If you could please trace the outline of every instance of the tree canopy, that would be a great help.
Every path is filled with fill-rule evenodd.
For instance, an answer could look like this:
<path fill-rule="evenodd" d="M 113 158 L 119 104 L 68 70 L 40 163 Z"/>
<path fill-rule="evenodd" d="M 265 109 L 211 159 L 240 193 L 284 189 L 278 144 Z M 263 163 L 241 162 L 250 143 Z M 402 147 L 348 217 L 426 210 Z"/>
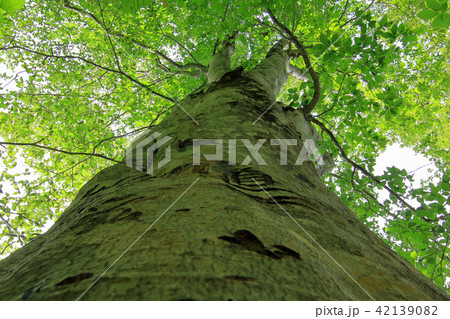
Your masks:
<path fill-rule="evenodd" d="M 237 30 L 232 67 L 242 66 L 246 71 L 258 64 L 277 41 L 298 39 L 305 46 L 310 65 L 300 57 L 291 62 L 309 79 L 302 82 L 293 77 L 284 86 L 277 99 L 294 108 L 301 108 L 318 98 L 311 120 L 323 137 L 321 149 L 334 155 L 337 169 L 323 179 L 357 215 L 398 253 L 446 290 L 450 287 L 446 279 L 450 276 L 449 239 L 450 163 L 449 52 L 450 11 L 446 0 L 406 0 L 364 1 L 360 0 L 240 1 L 216 0 L 171 1 L 125 0 L 120 1 L 46 0 L 24 1 L 4 0 L 0 2 L 2 32 L 0 36 L 0 62 L 3 67 L 0 113 L 0 152 L 4 168 L 0 176 L 1 254 L 7 254 L 37 236 L 46 222 L 59 216 L 83 184 L 102 168 L 122 160 L 127 143 L 140 132 L 157 124 L 181 100 L 204 84 L 209 60 L 224 39 Z M 414 175 L 392 166 L 379 176 L 373 174 L 376 157 L 394 141 L 430 157 L 439 170 L 436 177 L 415 189 L 410 186 Z M 381 189 L 388 193 L 388 199 L 380 199 Z"/>

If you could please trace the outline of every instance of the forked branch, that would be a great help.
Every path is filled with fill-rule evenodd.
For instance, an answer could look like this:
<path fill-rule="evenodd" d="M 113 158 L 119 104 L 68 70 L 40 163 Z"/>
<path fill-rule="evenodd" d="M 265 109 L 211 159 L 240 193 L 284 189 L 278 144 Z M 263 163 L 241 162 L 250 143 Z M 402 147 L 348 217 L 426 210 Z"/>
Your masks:
<path fill-rule="evenodd" d="M 309 119 L 311 113 L 314 109 L 318 102 L 320 98 L 320 82 L 318 74 L 315 71 L 312 65 L 305 47 L 301 41 L 283 24 L 276 17 L 268 7 L 266 10 L 273 22 L 278 28 L 282 30 L 283 34 L 288 40 L 294 44 L 298 51 L 298 54 L 302 56 L 307 70 L 310 75 L 314 85 L 314 92 L 313 96 L 311 100 L 307 105 L 303 106 L 303 111 L 305 118 Z"/>
<path fill-rule="evenodd" d="M 109 36 L 115 36 L 113 37 L 128 39 L 132 43 L 144 49 L 148 50 L 159 57 L 166 61 L 168 64 L 177 69 L 178 73 L 185 73 L 191 75 L 193 74 L 191 69 L 195 69 L 198 74 L 205 75 L 207 71 L 207 67 L 199 63 L 193 63 L 181 64 L 176 62 L 168 57 L 160 51 L 154 49 L 145 44 L 140 41 L 126 37 L 125 35 L 119 32 L 113 32 L 107 28 L 105 24 L 98 18 L 93 14 L 81 8 L 75 6 L 71 4 L 68 0 L 64 0 L 63 6 L 68 9 L 90 18 L 93 21 Z M 196 61 L 196 60 L 188 50 L 172 37 L 164 33 L 162 34 L 167 37 L 168 37 L 176 42 L 181 47 L 186 50 L 191 57 Z"/>

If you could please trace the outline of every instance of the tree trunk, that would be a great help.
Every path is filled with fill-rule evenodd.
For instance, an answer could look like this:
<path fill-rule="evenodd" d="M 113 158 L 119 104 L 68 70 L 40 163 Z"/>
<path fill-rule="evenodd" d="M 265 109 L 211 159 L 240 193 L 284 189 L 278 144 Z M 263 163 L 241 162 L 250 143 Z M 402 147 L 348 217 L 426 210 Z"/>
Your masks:
<path fill-rule="evenodd" d="M 75 199 L 50 230 L 0 262 L 0 300 L 295 300 L 449 300 L 448 296 L 371 232 L 321 181 L 311 160 L 295 165 L 305 139 L 310 138 L 310 129 L 301 112 L 273 102 L 287 75 L 286 68 L 289 58 L 280 45 L 275 47 L 260 66 L 246 74 L 238 70 L 226 73 L 200 93 L 188 97 L 169 114 L 161 124 L 137 140 L 143 143 L 155 132 L 162 134 L 157 138 L 172 137 L 153 154 L 154 166 L 142 172 L 125 164 L 147 163 L 147 156 L 135 151 L 137 143 L 129 154 L 134 160 L 115 165 L 100 172 L 82 188 Z M 196 139 L 223 139 L 223 159 L 201 155 L 199 165 L 193 165 L 193 144 Z M 216 154 L 216 146 L 201 146 L 201 154 Z M 298 141 L 297 145 L 277 145 L 276 139 L 288 139 Z M 171 160 L 161 167 L 156 167 L 165 159 L 167 146 L 171 146 Z M 281 165 L 283 155 L 287 157 L 287 165 Z M 194 118 L 195 122 L 185 114 L 184 109 Z M 248 157 L 252 144 L 254 152 Z"/>

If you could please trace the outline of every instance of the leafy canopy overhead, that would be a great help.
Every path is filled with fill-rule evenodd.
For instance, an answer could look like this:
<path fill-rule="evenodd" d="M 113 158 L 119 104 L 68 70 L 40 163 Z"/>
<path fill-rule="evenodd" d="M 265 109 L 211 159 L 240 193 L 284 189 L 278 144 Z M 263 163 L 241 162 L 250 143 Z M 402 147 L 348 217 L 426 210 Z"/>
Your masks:
<path fill-rule="evenodd" d="M 8 13 L 13 13 L 23 7 L 25 1 L 23 0 L 0 0 L 0 9 Z"/>
<path fill-rule="evenodd" d="M 102 1 L 64 0 L 27 1 L 20 11 L 19 1 L 2 0 L 0 6 L 4 10 L 0 40 L 0 64 L 8 70 L 3 72 L 0 113 L 0 139 L 3 170 L 0 176 L 1 253 L 6 254 L 27 242 L 39 233 L 46 222 L 59 216 L 84 182 L 104 167 L 122 159 L 124 148 L 132 137 L 163 119 L 175 103 L 206 83 L 204 72 L 212 55 L 231 32 L 238 31 L 232 65 L 250 69 L 260 62 L 273 44 L 287 33 L 279 28 L 282 24 L 303 43 L 319 79 L 322 93 L 318 104 L 312 114 L 314 123 L 323 136 L 322 149 L 334 154 L 337 168 L 325 181 L 357 215 L 395 250 L 442 287 L 449 288 L 445 282 L 450 273 L 447 245 L 449 241 L 450 139 L 447 129 L 450 125 L 449 94 L 449 9 L 445 0 L 335 1 L 212 1 L 201 0 L 149 1 L 144 0 Z M 391 166 L 380 176 L 372 175 L 376 157 L 390 144 L 398 142 L 430 157 L 438 167 L 437 179 L 416 189 L 410 187 L 413 175 Z M 293 107 L 302 107 L 311 100 L 314 90 L 313 81 L 301 82 L 291 78 L 277 98 Z M 291 62 L 300 69 L 305 69 L 303 59 Z M 388 198 L 380 199 L 379 192 L 388 189 Z M 280 24 L 269 15 L 271 11 Z"/>

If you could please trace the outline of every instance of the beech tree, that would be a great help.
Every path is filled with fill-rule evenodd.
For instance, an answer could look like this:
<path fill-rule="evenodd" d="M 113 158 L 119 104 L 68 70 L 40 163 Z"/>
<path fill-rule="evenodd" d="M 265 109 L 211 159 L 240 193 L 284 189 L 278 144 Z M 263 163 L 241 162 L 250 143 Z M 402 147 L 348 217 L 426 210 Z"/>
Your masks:
<path fill-rule="evenodd" d="M 449 13 L 447 1 L 276 1 L 103 1 L 66 0 L 62 1 L 27 1 L 21 9 L 20 1 L 2 1 L 1 64 L 9 70 L 3 73 L 0 137 L 3 170 L 0 189 L 1 253 L 9 256 L 0 261 L 0 299 L 17 300 L 448 300 L 450 196 L 448 78 Z M 395 141 L 430 157 L 438 169 L 435 177 L 412 189 L 413 173 L 390 166 L 382 175 L 374 175 L 375 159 L 386 147 Z M 45 223 L 56 218 L 56 222 L 47 232 L 41 233 Z M 14 170 L 19 160 L 23 160 L 24 170 Z"/>

